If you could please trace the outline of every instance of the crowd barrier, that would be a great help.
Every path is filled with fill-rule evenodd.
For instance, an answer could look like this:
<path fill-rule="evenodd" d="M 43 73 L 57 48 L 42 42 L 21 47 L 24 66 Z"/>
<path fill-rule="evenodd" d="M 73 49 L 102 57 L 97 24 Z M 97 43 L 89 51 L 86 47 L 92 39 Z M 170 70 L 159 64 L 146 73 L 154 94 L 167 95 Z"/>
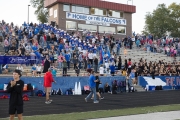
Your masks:
<path fill-rule="evenodd" d="M 138 84 L 143 87 L 145 88 L 146 87 L 147 89 L 147 85 L 148 86 L 150 90 L 154 90 L 156 86 L 162 86 L 163 91 L 164 90 L 173 89 L 179 89 L 180 87 L 180 77 L 178 76 L 155 76 L 155 79 L 152 79 L 152 77 L 143 76 L 139 76 L 141 77 L 138 77 Z"/>
<path fill-rule="evenodd" d="M 56 77 L 54 78 L 57 83 L 52 85 L 52 89 L 59 90 L 57 89 L 61 88 L 64 94 L 68 88 L 69 90 L 70 88 L 74 89 L 75 87 L 75 82 L 79 83 L 80 81 L 81 85 L 81 89 L 83 90 L 83 87 L 86 85 L 88 85 L 88 81 L 89 77 Z M 34 86 L 37 90 L 44 90 L 43 86 L 43 82 L 44 78 L 42 77 L 22 77 L 21 79 L 23 80 L 25 84 L 31 83 L 33 87 Z M 114 80 L 123 81 L 125 80 L 125 77 L 121 76 L 115 76 L 111 77 L 112 76 L 108 77 L 100 77 L 100 81 L 103 83 L 99 86 L 101 87 L 105 87 L 103 86 L 107 83 L 109 83 L 110 87 L 112 85 L 112 81 Z M 10 77 L 1 77 L 0 80 L 0 85 L 2 85 L 6 84 L 13 79 Z"/>

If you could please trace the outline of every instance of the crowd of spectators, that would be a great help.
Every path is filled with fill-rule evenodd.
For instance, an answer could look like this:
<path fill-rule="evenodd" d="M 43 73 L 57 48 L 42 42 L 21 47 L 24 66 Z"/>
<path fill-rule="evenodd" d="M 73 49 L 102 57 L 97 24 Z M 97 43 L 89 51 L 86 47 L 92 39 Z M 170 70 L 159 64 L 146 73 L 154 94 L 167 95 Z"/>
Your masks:
<path fill-rule="evenodd" d="M 176 57 L 180 55 L 180 39 L 178 38 L 174 38 L 166 36 L 160 39 L 155 39 L 152 37 L 146 37 L 136 36 L 135 38 L 136 46 L 139 48 L 144 47 L 144 51 L 145 50 L 149 52 L 160 53 L 166 54 L 168 56 L 172 57 Z"/>
<path fill-rule="evenodd" d="M 117 55 L 120 55 L 120 49 L 122 40 L 119 38 L 115 39 L 112 34 L 105 34 L 101 36 L 99 33 L 94 33 L 94 34 L 90 32 L 85 30 L 81 33 L 76 31 L 65 31 L 52 26 L 53 25 L 31 23 L 29 24 L 23 23 L 21 27 L 16 26 L 15 27 L 13 23 L 9 24 L 3 20 L 0 24 L 0 38 L 1 44 L 4 48 L 4 56 L 36 56 L 37 60 L 35 65 L 41 64 L 43 68 L 42 72 L 44 73 L 47 72 L 48 68 L 52 66 L 52 67 L 56 67 L 58 71 L 62 69 L 64 75 L 66 75 L 68 70 L 70 70 L 70 65 L 73 64 L 75 72 L 79 77 L 80 70 L 87 70 L 89 73 L 93 68 L 96 73 L 99 69 L 99 65 L 106 64 L 106 68 L 109 64 L 111 69 L 111 73 L 115 74 L 115 66 L 117 62 Z M 32 68 L 32 73 L 37 69 Z M 32 64 L 26 64 L 26 66 L 30 65 L 35 66 Z M 128 40 L 126 36 L 125 40 Z M 9 65 L 3 65 L 4 67 Z M 107 67 L 108 72 L 109 71 Z"/>
<path fill-rule="evenodd" d="M 135 41 L 136 47 L 142 47 L 149 52 L 163 52 L 169 56 L 175 57 L 179 54 L 180 48 L 180 43 L 175 39 L 164 38 L 155 40 L 151 34 L 147 37 L 143 37 L 135 36 L 134 40 L 130 37 L 120 38 L 114 38 L 114 36 L 110 34 L 105 34 L 101 35 L 98 33 L 92 33 L 85 30 L 81 33 L 76 31 L 65 31 L 57 28 L 50 25 L 44 24 L 35 24 L 31 23 L 29 24 L 23 23 L 21 27 L 14 26 L 14 23 L 9 24 L 2 20 L 0 24 L 0 40 L 1 44 L 4 48 L 4 55 L 9 56 L 36 56 L 37 60 L 35 64 L 26 64 L 26 66 L 31 65 L 32 76 L 41 76 L 41 72 L 45 73 L 50 67 L 54 70 L 53 75 L 56 76 L 56 73 L 62 70 L 62 75 L 67 75 L 70 68 L 74 70 L 76 75 L 79 76 L 82 71 L 86 71 L 90 73 L 93 68 L 95 72 L 99 72 L 101 76 L 120 75 L 126 76 L 132 79 L 134 84 L 137 84 L 137 76 L 145 76 L 168 75 L 179 75 L 180 70 L 179 63 L 175 62 L 173 64 L 160 61 L 159 62 L 153 61 L 147 63 L 147 61 L 142 59 L 138 62 L 132 63 L 130 59 L 123 61 L 122 60 L 120 55 L 120 51 L 123 46 L 126 51 L 127 48 L 132 49 L 133 41 Z M 3 65 L 4 70 L 6 70 L 8 65 Z M 18 65 L 16 69 L 23 69 L 19 67 L 22 65 Z M 73 67 L 70 66 L 73 65 Z"/>

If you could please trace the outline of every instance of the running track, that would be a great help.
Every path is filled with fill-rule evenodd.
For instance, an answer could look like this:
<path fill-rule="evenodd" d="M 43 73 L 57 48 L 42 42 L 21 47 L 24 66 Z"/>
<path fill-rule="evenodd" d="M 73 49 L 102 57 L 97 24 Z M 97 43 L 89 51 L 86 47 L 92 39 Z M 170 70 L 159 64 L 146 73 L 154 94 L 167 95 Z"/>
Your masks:
<path fill-rule="evenodd" d="M 141 107 L 152 106 L 161 105 L 176 104 L 180 104 L 180 92 L 179 90 L 173 91 L 162 91 L 148 92 L 128 93 L 120 93 L 115 95 L 107 94 L 101 94 L 106 98 L 103 100 L 101 100 L 99 104 L 94 104 L 92 100 L 89 100 L 87 104 L 84 100 L 85 96 L 87 95 L 75 96 L 65 96 L 67 95 L 59 96 L 61 95 L 50 96 L 53 101 L 53 103 L 48 105 L 45 104 L 45 97 L 30 97 L 30 101 L 25 101 L 24 104 L 24 116 L 40 115 L 53 114 L 67 113 L 78 112 L 92 111 L 101 110 L 106 110 L 121 109 L 126 108 Z M 8 99 L 0 99 L 0 118 L 2 118 L 9 117 L 8 112 Z"/>

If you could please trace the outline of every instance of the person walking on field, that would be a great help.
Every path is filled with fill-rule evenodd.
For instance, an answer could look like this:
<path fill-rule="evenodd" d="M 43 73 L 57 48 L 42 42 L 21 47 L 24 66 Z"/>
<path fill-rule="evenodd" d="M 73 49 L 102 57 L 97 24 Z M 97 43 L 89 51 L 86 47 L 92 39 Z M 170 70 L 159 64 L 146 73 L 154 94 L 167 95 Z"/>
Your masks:
<path fill-rule="evenodd" d="M 97 101 L 96 96 L 96 82 L 99 82 L 95 79 L 94 72 L 95 71 L 91 71 L 91 74 L 89 78 L 89 84 L 91 91 L 90 93 L 85 99 L 86 102 L 91 98 L 94 93 L 94 103 L 99 103 L 99 101 Z"/>
<path fill-rule="evenodd" d="M 53 101 L 51 99 L 50 101 L 49 95 L 51 91 L 52 83 L 52 82 L 56 83 L 56 81 L 54 81 L 53 76 L 51 72 L 51 67 L 50 69 L 49 67 L 48 72 L 45 73 L 44 78 L 44 86 L 46 94 L 46 99 L 45 103 L 48 104 L 49 104 Z"/>
<path fill-rule="evenodd" d="M 15 115 L 17 112 L 18 118 L 19 120 L 23 120 L 22 114 L 23 112 L 23 97 L 22 97 L 24 85 L 24 81 L 20 80 L 21 75 L 21 71 L 19 70 L 15 70 L 13 74 L 13 80 L 9 82 L 8 86 L 7 87 L 7 92 L 10 93 L 9 106 L 9 108 L 10 120 L 14 120 Z"/>
<path fill-rule="evenodd" d="M 99 98 L 99 100 L 100 100 L 104 99 L 105 98 L 101 96 L 99 90 L 99 84 L 102 84 L 99 78 L 99 74 L 100 73 L 96 72 L 95 81 L 96 79 L 96 93 Z M 91 99 L 95 98 L 94 97 L 94 94 L 93 94 Z"/>

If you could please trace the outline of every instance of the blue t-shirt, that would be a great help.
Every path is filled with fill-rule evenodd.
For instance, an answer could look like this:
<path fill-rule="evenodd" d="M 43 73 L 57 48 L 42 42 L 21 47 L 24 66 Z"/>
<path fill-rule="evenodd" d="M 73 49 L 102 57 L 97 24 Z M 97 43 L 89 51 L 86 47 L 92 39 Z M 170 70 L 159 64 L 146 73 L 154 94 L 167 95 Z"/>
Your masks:
<path fill-rule="evenodd" d="M 97 51 L 98 50 L 94 48 L 93 51 L 93 53 L 96 53 Z"/>
<path fill-rule="evenodd" d="M 65 57 L 66 61 L 70 61 L 70 57 L 72 57 L 68 54 L 65 54 Z"/>
<path fill-rule="evenodd" d="M 52 72 L 52 74 L 55 78 L 56 76 L 57 71 L 53 69 Z"/>
<path fill-rule="evenodd" d="M 84 45 L 83 48 L 83 50 L 87 50 L 88 46 L 86 45 Z"/>
<path fill-rule="evenodd" d="M 104 59 L 105 62 L 108 62 L 108 58 L 106 56 Z"/>
<path fill-rule="evenodd" d="M 136 73 L 132 72 L 130 74 L 130 79 L 131 79 L 135 78 L 135 74 Z"/>
<path fill-rule="evenodd" d="M 74 39 L 72 39 L 70 40 L 71 44 L 75 44 L 75 43 Z"/>
<path fill-rule="evenodd" d="M 79 44 L 79 41 L 77 40 L 76 39 L 75 43 L 78 47 Z"/>
<path fill-rule="evenodd" d="M 92 88 L 96 86 L 96 84 L 95 81 L 94 83 L 95 79 L 94 75 L 90 75 L 89 80 L 89 86 Z"/>
<path fill-rule="evenodd" d="M 60 36 L 63 37 L 64 36 L 64 32 L 60 32 Z"/>
<path fill-rule="evenodd" d="M 91 69 L 91 64 L 88 64 L 87 67 L 89 69 Z"/>
<path fill-rule="evenodd" d="M 113 65 L 111 66 L 110 67 L 111 72 L 115 72 L 115 66 Z"/>
<path fill-rule="evenodd" d="M 89 46 L 88 51 L 92 51 L 91 52 L 94 50 L 92 49 L 94 48 L 90 47 Z"/>
<path fill-rule="evenodd" d="M 60 52 L 63 48 L 64 50 L 64 45 L 63 44 L 59 44 L 58 50 L 59 48 Z"/>
<path fill-rule="evenodd" d="M 36 67 L 34 66 L 32 66 L 32 70 L 36 70 Z"/>

